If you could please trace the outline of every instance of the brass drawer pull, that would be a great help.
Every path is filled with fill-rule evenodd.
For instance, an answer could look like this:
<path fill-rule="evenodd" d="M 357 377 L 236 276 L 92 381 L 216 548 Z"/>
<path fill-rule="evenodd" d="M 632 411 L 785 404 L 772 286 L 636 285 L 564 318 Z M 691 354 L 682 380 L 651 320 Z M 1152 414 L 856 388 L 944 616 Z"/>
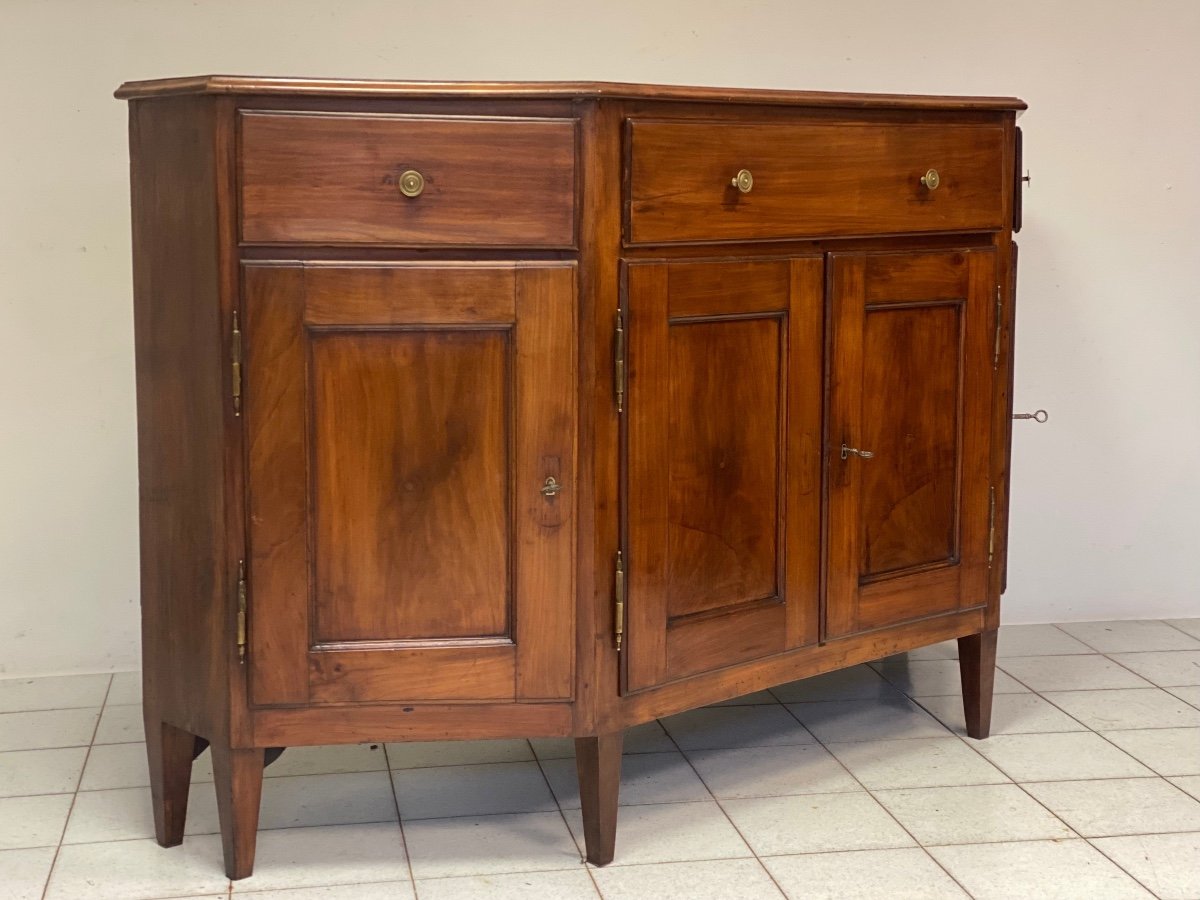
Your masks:
<path fill-rule="evenodd" d="M 741 169 L 731 181 L 731 185 L 737 188 L 742 194 L 747 194 L 753 189 L 754 179 L 752 173 L 747 169 Z"/>
<path fill-rule="evenodd" d="M 555 496 L 562 490 L 563 486 L 552 476 L 548 476 L 545 480 L 543 487 L 541 488 L 541 492 L 544 496 L 551 497 Z"/>
<path fill-rule="evenodd" d="M 931 167 L 920 179 L 920 183 L 930 191 L 936 190 L 940 184 L 940 176 L 938 171 Z"/>
<path fill-rule="evenodd" d="M 425 187 L 425 178 L 420 172 L 410 169 L 402 173 L 398 183 L 400 192 L 405 196 L 411 198 L 415 198 L 422 194 Z"/>

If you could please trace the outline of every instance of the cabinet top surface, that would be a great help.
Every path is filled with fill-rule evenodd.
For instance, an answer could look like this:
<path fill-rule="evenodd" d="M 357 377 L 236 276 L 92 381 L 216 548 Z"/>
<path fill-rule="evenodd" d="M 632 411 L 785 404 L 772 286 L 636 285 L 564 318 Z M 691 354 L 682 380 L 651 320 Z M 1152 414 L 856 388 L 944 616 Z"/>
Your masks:
<path fill-rule="evenodd" d="M 530 99 L 586 99 L 607 98 L 641 100 L 746 103 L 858 109 L 879 108 L 970 110 L 1025 110 L 1026 104 L 1018 98 L 829 92 L 605 82 L 473 82 L 376 80 L 207 75 L 126 82 L 114 93 L 116 97 L 129 100 L 183 94 L 387 97 L 401 98 Z"/>

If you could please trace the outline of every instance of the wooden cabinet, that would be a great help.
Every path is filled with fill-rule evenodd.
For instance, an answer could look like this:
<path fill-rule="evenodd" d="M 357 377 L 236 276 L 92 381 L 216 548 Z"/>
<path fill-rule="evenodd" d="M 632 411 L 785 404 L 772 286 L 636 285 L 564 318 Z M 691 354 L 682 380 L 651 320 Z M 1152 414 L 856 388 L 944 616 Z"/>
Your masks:
<path fill-rule="evenodd" d="M 1005 554 L 1014 274 L 1016 99 L 855 95 L 594 84 L 434 84 L 209 77 L 126 84 L 117 94 L 130 101 L 142 551 L 144 709 L 157 838 L 165 847 L 182 841 L 192 756 L 210 745 L 228 874 L 237 879 L 252 871 L 263 765 L 279 747 L 374 740 L 574 736 L 589 860 L 602 865 L 614 857 L 622 730 L 655 718 L 939 641 L 959 638 L 968 732 L 986 737 Z"/>

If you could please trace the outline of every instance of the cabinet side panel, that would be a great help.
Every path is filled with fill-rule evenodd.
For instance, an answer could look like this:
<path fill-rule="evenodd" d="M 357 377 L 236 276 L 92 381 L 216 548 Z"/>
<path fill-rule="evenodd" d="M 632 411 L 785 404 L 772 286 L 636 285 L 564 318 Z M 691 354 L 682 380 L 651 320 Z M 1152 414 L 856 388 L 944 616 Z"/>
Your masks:
<path fill-rule="evenodd" d="M 147 715 L 211 738 L 228 730 L 227 716 L 221 715 L 227 692 L 227 602 L 231 590 L 224 550 L 223 449 L 225 406 L 223 363 L 228 359 L 219 306 L 217 219 L 214 177 L 214 105 L 209 97 L 185 97 L 133 102 L 130 107 L 130 131 L 139 474 L 141 583 L 144 701 Z"/>

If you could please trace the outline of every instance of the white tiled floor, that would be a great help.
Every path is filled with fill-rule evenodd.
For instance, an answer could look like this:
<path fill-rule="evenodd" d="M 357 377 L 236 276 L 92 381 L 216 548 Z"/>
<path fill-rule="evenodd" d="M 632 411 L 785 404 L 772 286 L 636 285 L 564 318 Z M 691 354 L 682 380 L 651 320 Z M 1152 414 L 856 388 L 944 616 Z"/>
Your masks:
<path fill-rule="evenodd" d="M 641 726 L 627 734 L 616 862 L 599 871 L 580 862 L 582 835 L 571 743 L 560 739 L 294 748 L 266 772 L 256 872 L 233 885 L 224 877 L 208 755 L 197 761 L 185 844 L 165 851 L 153 842 L 136 674 L 0 680 L 0 900 L 216 898 L 258 900 L 458 900 L 479 896 L 495 900 L 692 900 L 962 898 L 1200 898 L 1200 619 L 1019 626 L 1001 629 L 992 739 L 980 742 L 965 738 L 953 641 Z"/>

